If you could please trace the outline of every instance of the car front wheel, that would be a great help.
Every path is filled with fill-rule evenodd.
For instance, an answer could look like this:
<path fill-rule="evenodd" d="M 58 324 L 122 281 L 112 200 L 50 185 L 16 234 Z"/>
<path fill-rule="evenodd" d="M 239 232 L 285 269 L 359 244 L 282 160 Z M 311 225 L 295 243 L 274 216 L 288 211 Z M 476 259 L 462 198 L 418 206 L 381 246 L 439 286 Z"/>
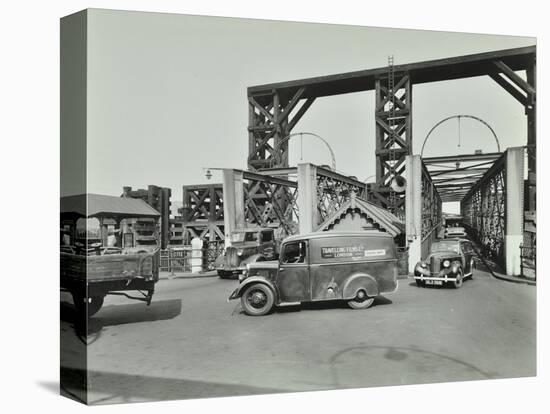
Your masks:
<path fill-rule="evenodd" d="M 246 314 L 253 316 L 261 316 L 267 314 L 272 308 L 274 304 L 274 294 L 270 287 L 260 283 L 257 283 L 247 287 L 241 297 L 241 304 Z"/>
<path fill-rule="evenodd" d="M 456 279 L 453 283 L 453 286 L 458 289 L 459 288 L 462 286 L 463 282 L 463 274 L 461 270 L 459 270 L 457 274 Z"/>

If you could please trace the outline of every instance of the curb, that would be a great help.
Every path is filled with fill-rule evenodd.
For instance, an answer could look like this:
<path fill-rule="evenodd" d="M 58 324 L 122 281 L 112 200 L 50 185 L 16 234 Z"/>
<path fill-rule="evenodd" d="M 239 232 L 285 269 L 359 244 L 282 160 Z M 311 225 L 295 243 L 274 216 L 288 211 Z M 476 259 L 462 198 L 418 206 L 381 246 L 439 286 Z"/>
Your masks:
<path fill-rule="evenodd" d="M 186 279 L 194 279 L 207 278 L 218 277 L 217 273 L 207 272 L 209 273 L 187 274 L 183 274 L 167 275 L 159 276 L 159 280 L 165 280 Z"/>

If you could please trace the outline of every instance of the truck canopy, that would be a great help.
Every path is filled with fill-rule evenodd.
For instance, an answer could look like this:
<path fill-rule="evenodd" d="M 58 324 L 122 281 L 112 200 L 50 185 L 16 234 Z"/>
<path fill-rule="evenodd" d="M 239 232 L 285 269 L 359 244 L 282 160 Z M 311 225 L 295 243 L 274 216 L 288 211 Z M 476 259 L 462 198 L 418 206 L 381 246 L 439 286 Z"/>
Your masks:
<path fill-rule="evenodd" d="M 73 196 L 62 197 L 60 201 L 60 212 L 62 216 L 66 216 L 92 218 L 114 218 L 118 217 L 123 218 L 127 217 L 138 218 L 156 218 L 160 217 L 160 213 L 141 199 L 127 198 L 87 193 Z"/>

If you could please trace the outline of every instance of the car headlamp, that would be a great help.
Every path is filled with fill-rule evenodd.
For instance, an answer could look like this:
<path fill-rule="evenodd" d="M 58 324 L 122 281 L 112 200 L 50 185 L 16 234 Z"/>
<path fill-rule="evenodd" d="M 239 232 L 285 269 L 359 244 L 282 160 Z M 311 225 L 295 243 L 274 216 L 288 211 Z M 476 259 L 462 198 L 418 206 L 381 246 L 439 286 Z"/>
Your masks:
<path fill-rule="evenodd" d="M 240 256 L 242 256 L 244 252 L 244 250 L 242 249 L 238 249 L 237 251 L 237 255 Z"/>
<path fill-rule="evenodd" d="M 442 264 L 444 268 L 445 267 L 449 267 L 450 265 L 450 261 L 448 260 L 444 260 Z"/>
<path fill-rule="evenodd" d="M 421 262 L 420 265 L 422 268 L 426 268 L 427 267 L 427 263 L 425 262 Z"/>

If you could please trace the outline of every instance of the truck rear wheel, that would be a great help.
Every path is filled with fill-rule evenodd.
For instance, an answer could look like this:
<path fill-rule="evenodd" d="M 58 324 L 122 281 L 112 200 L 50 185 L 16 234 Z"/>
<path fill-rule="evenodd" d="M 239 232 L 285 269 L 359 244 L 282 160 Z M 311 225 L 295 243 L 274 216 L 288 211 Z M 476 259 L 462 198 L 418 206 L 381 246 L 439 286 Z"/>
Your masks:
<path fill-rule="evenodd" d="M 104 302 L 104 296 L 93 296 L 86 298 L 80 295 L 73 294 L 73 301 L 77 311 L 81 315 L 87 315 L 88 318 L 96 314 L 101 308 Z"/>

